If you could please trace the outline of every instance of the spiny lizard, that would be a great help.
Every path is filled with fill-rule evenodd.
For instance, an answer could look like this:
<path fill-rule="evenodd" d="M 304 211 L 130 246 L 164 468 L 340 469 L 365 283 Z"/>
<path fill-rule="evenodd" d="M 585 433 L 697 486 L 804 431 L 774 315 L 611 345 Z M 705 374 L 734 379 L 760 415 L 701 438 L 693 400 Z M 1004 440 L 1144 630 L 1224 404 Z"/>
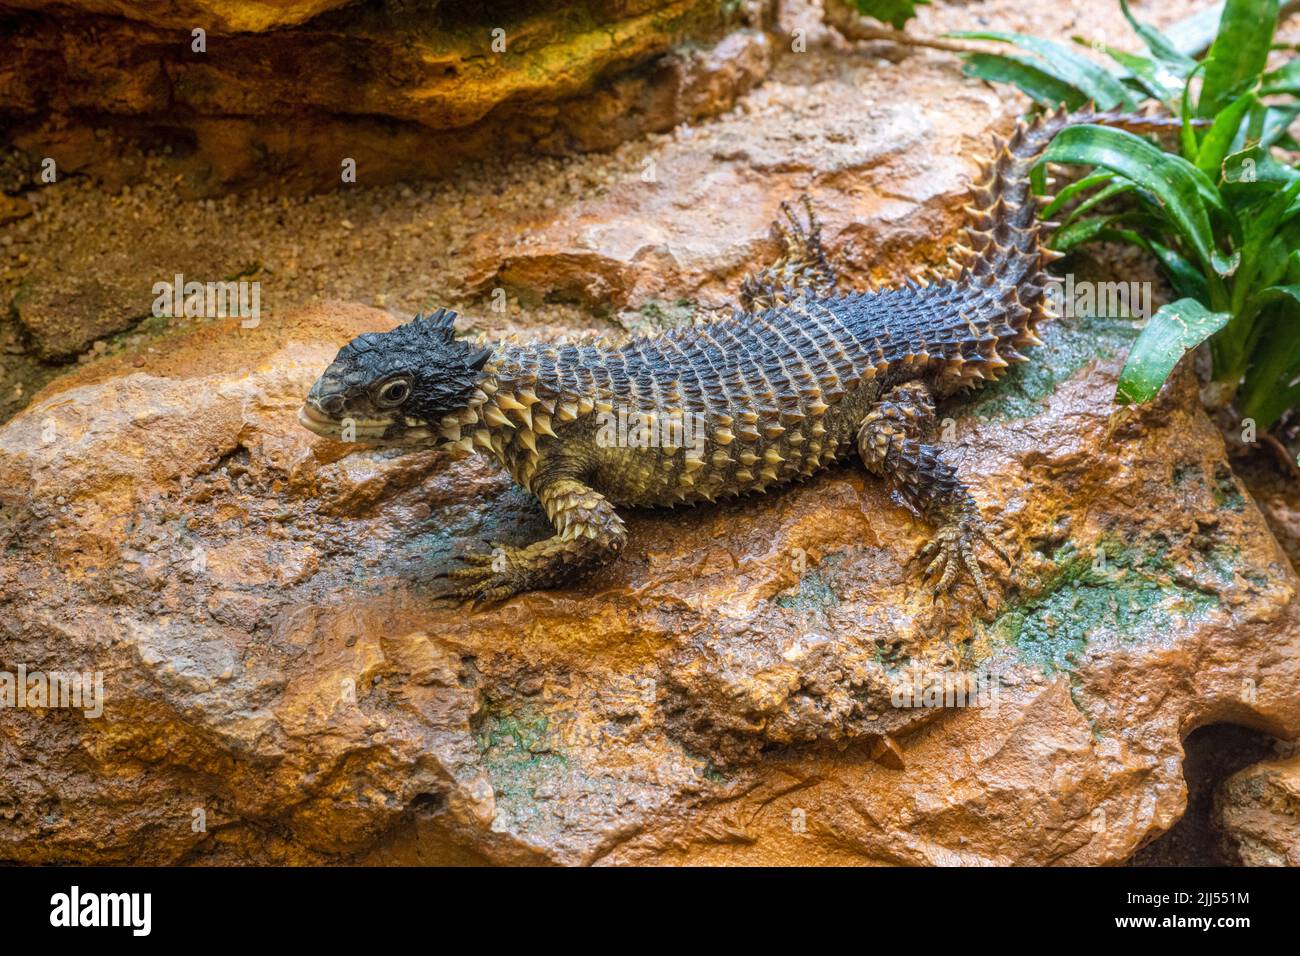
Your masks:
<path fill-rule="evenodd" d="M 311 389 L 299 420 L 317 434 L 366 441 L 481 450 L 505 466 L 516 481 L 539 499 L 557 533 L 526 547 L 465 555 L 466 566 L 449 572 L 452 596 L 485 602 L 560 584 L 576 573 L 614 559 L 626 545 L 627 530 L 615 507 L 690 504 L 761 491 L 806 477 L 856 450 L 868 470 L 892 481 L 905 500 L 938 527 L 919 555 L 938 592 L 949 588 L 964 568 L 987 605 L 993 598 L 973 548 L 982 541 L 1010 564 L 1010 557 L 982 519 L 967 487 L 929 436 L 935 426 L 935 402 L 1000 375 L 1037 341 L 1034 327 L 1046 317 L 1046 265 L 1060 255 L 1046 247 L 1028 174 L 1054 135 L 1067 125 L 1096 122 L 1148 129 L 1174 124 L 1169 120 L 1088 112 L 1042 118 L 999 141 L 973 185 L 966 238 L 944 270 L 891 289 L 840 293 L 809 204 L 805 227 L 784 203 L 788 224 L 777 225 L 786 246 L 782 259 L 743 281 L 740 307 L 731 316 L 612 346 L 604 343 L 475 345 L 456 336 L 453 312 L 441 309 L 387 332 L 364 334 L 345 346 Z"/>

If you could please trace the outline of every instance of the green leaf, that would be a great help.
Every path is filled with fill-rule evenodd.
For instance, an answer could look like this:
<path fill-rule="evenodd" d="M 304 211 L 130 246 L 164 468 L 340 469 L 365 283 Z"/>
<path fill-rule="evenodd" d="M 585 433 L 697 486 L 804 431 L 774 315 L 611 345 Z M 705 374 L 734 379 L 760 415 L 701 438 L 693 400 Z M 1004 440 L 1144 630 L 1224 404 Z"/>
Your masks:
<path fill-rule="evenodd" d="M 1227 312 L 1211 312 L 1195 299 L 1185 298 L 1161 307 L 1150 319 L 1130 351 L 1117 386 L 1116 401 L 1121 404 L 1146 402 L 1155 396 L 1182 356 L 1225 326 L 1232 316 Z"/>
<path fill-rule="evenodd" d="M 1287 272 L 1291 266 L 1296 250 L 1293 244 L 1294 230 L 1288 226 L 1269 236 L 1255 254 L 1254 276 L 1248 277 L 1251 287 L 1263 286 L 1262 291 L 1248 297 L 1245 312 L 1249 315 L 1270 301 L 1269 288 L 1279 284 L 1288 284 Z"/>
<path fill-rule="evenodd" d="M 1093 125 L 1067 127 L 1054 140 L 1044 155 L 1045 161 L 1097 166 L 1108 169 L 1132 181 L 1155 196 L 1163 212 L 1175 226 L 1184 240 L 1206 267 L 1221 271 L 1224 265 L 1218 257 L 1205 204 L 1207 191 L 1221 205 L 1217 192 L 1207 176 L 1182 158 L 1165 152 L 1151 143 L 1127 131 Z"/>
<path fill-rule="evenodd" d="M 1120 0 L 1121 11 L 1133 29 L 1142 39 L 1154 56 L 1167 65 L 1179 77 L 1186 78 L 1195 66 L 1195 61 L 1177 48 L 1170 39 L 1158 30 L 1135 19 L 1131 13 L 1126 0 Z"/>
<path fill-rule="evenodd" d="M 1200 117 L 1213 117 L 1254 82 L 1264 71 L 1278 17 L 1278 0 L 1227 0 L 1220 23 L 1219 31 L 1209 53 L 1197 111 Z"/>
<path fill-rule="evenodd" d="M 1209 130 L 1200 143 L 1195 162 L 1198 169 L 1216 179 L 1221 178 L 1223 162 L 1231 150 L 1247 111 L 1259 101 L 1254 93 L 1250 92 L 1239 97 L 1216 116 Z"/>
<path fill-rule="evenodd" d="M 1147 94 L 1167 105 L 1175 101 L 1182 91 L 1183 85 L 1181 78 L 1160 61 L 1119 50 L 1102 43 L 1091 43 L 1080 37 L 1075 37 L 1075 42 L 1103 51 L 1134 77 Z"/>
<path fill-rule="evenodd" d="M 1091 174 L 1065 186 L 1057 193 L 1052 202 L 1042 209 L 1040 214 L 1043 219 L 1051 220 L 1057 212 L 1076 196 L 1098 185 L 1111 183 L 1117 180 L 1108 172 Z"/>
<path fill-rule="evenodd" d="M 1136 186 L 1130 180 L 1116 179 L 1107 186 L 1093 194 L 1083 201 L 1071 211 L 1062 225 L 1067 225 L 1090 210 L 1116 196 L 1132 191 Z"/>
<path fill-rule="evenodd" d="M 852 0 L 853 5 L 862 14 L 889 24 L 896 29 L 902 30 L 907 21 L 916 15 L 916 6 L 928 4 L 931 0 Z"/>
<path fill-rule="evenodd" d="M 1278 142 L 1285 136 L 1290 125 L 1300 113 L 1300 104 L 1291 104 L 1282 106 L 1266 106 L 1258 133 L 1260 146 L 1267 148 Z"/>
<path fill-rule="evenodd" d="M 1269 429 L 1288 409 L 1300 406 L 1300 306 L 1296 305 L 1295 292 L 1285 292 L 1276 300 L 1277 304 L 1259 319 L 1261 340 L 1268 342 L 1266 348 L 1256 347 L 1237 397 L 1237 403 L 1244 417 L 1253 418 L 1260 429 Z M 1300 292 L 1300 287 L 1294 287 L 1282 287 Z"/>
<path fill-rule="evenodd" d="M 1062 252 L 1068 251 L 1079 245 L 1098 239 L 1123 217 L 1119 215 L 1111 215 L 1085 218 L 1080 219 L 1059 229 L 1052 235 L 1049 244 L 1052 249 Z"/>
<path fill-rule="evenodd" d="M 1137 102 L 1127 88 L 1111 73 L 1062 44 L 1022 34 L 993 31 L 959 31 L 947 35 L 956 38 L 1006 42 L 1020 47 L 1040 57 L 1042 62 L 1035 61 L 1038 68 L 1065 84 L 1080 91 L 1100 109 L 1107 110 L 1122 105 L 1127 108 L 1136 108 Z"/>
<path fill-rule="evenodd" d="M 1161 266 L 1174 289 L 1181 296 L 1189 296 L 1203 303 L 1209 301 L 1209 288 L 1204 274 L 1178 252 L 1155 241 L 1144 239 L 1143 244 L 1160 262 Z"/>
<path fill-rule="evenodd" d="M 1194 162 L 1199 151 L 1199 140 L 1193 120 L 1195 119 L 1191 103 L 1192 81 L 1197 73 L 1207 66 L 1206 61 L 1196 65 L 1189 75 L 1181 96 L 1180 109 L 1180 116 L 1181 122 L 1179 134 L 1183 157 L 1190 162 Z"/>
<path fill-rule="evenodd" d="M 1261 81 L 1261 95 L 1285 94 L 1300 95 L 1300 59 L 1295 59 L 1288 62 L 1282 67 L 1264 74 Z"/>
<path fill-rule="evenodd" d="M 1274 285 L 1261 290 L 1251 297 L 1253 305 L 1263 306 L 1289 299 L 1295 303 L 1300 305 L 1300 285 Z M 1300 361 L 1300 353 L 1291 357 L 1296 361 Z"/>
<path fill-rule="evenodd" d="M 1188 57 L 1199 57 L 1209 50 L 1218 32 L 1224 6 L 1221 0 L 1207 6 L 1195 13 L 1166 27 L 1164 31 L 1165 36 L 1177 51 Z"/>
<path fill-rule="evenodd" d="M 964 56 L 963 74 L 991 82 L 1011 83 L 1040 105 L 1049 108 L 1064 106 L 1074 109 L 1082 107 L 1087 101 L 1086 95 L 1039 68 L 1027 58 L 1008 55 L 976 53 Z"/>

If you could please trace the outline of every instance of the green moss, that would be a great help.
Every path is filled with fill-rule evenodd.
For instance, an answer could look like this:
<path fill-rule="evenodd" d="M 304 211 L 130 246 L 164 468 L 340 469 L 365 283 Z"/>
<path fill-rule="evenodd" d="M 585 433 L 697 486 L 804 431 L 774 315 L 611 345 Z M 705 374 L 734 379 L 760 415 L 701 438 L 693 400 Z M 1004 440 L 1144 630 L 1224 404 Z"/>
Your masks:
<path fill-rule="evenodd" d="M 1113 640 L 1125 645 L 1157 640 L 1204 616 L 1219 603 L 1215 596 L 1174 582 L 1167 559 L 1167 545 L 1157 542 L 1142 549 L 1114 540 L 1102 541 L 1100 554 L 1082 554 L 1072 545 L 1060 550 L 1055 568 L 1038 593 L 1003 611 L 987 629 L 993 640 L 1015 645 L 1021 658 L 1049 672 L 1074 670 L 1087 646 L 1096 640 Z"/>
<path fill-rule="evenodd" d="M 701 775 L 708 781 L 716 785 L 724 785 L 730 782 L 730 778 L 715 768 L 711 762 L 707 762 Z"/>
<path fill-rule="evenodd" d="M 835 565 L 843 559 L 843 554 L 833 554 L 825 557 L 818 567 L 807 570 L 801 576 L 797 590 L 777 596 L 773 601 L 778 607 L 801 611 L 825 611 L 838 605 L 841 599 L 831 582 L 830 575 Z"/>
<path fill-rule="evenodd" d="M 517 805 L 534 803 L 536 788 L 548 779 L 568 770 L 569 759 L 555 748 L 548 717 L 529 708 L 521 708 L 508 712 L 490 709 L 476 722 L 475 740 L 498 801 Z"/>
<path fill-rule="evenodd" d="M 710 758 L 693 752 L 689 750 L 683 749 L 682 754 L 688 759 L 698 764 L 697 774 L 705 780 L 712 784 L 720 786 L 728 784 L 732 781 L 732 777 L 715 766 Z"/>
<path fill-rule="evenodd" d="M 1240 547 L 1216 547 L 1210 550 L 1205 556 L 1207 565 L 1220 585 L 1225 586 L 1230 585 L 1242 563 L 1242 557 Z"/>
<path fill-rule="evenodd" d="M 1245 499 L 1234 475 L 1226 464 L 1221 463 L 1215 468 L 1213 494 L 1217 506 L 1226 510 L 1234 512 L 1242 512 L 1245 507 Z"/>
<path fill-rule="evenodd" d="M 968 401 L 954 406 L 957 414 L 970 414 L 983 420 L 1027 418 L 1039 413 L 1045 399 L 1051 395 L 1061 383 L 1071 378 L 1093 360 L 1112 358 L 1134 340 L 1139 330 L 1130 319 L 1089 317 L 1080 319 L 1050 321 L 1039 328 L 1043 344 L 1028 352 L 1029 361 L 1012 367 L 1005 377 L 975 392 Z"/>

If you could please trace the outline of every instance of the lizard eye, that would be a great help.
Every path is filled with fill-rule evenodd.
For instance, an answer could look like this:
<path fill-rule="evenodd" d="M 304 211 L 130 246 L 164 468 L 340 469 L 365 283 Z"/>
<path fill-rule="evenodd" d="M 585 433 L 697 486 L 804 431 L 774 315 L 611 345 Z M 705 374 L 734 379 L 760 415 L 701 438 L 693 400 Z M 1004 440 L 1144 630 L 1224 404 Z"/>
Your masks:
<path fill-rule="evenodd" d="M 403 378 L 399 378 L 386 383 L 377 390 L 375 397 L 377 404 L 387 407 L 393 407 L 401 404 L 409 397 L 411 390 L 409 382 Z"/>

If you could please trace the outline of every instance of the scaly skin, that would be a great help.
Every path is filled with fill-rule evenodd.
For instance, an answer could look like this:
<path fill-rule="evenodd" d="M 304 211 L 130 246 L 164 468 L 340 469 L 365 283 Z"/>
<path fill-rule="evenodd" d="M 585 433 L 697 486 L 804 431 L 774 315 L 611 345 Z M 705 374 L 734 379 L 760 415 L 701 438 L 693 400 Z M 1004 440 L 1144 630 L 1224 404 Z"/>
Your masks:
<path fill-rule="evenodd" d="M 937 401 L 1002 374 L 1009 364 L 1026 360 L 1020 350 L 1037 342 L 1033 328 L 1045 318 L 1045 266 L 1059 255 L 1045 248 L 1027 175 L 1053 136 L 1064 126 L 1088 121 L 1157 128 L 1169 122 L 1096 113 L 1052 116 L 1001 141 L 974 186 L 966 241 L 943 274 L 891 289 L 840 294 L 809 206 L 806 226 L 783 203 L 785 255 L 742 285 L 742 310 L 730 317 L 624 343 L 502 345 L 485 360 L 454 336 L 449 312 L 365 340 L 358 356 L 345 348 L 310 396 L 303 424 L 331 435 L 344 408 L 368 423 L 365 434 L 402 442 L 404 429 L 418 433 L 418 440 L 478 449 L 504 465 L 516 481 L 538 497 L 557 532 L 525 548 L 500 547 L 449 573 L 454 597 L 493 602 L 530 589 L 552 587 L 619 555 L 628 533 L 615 508 L 691 504 L 762 491 L 809 476 L 856 451 L 870 471 L 887 479 L 938 531 L 920 554 L 938 590 L 946 590 L 965 570 L 986 604 L 993 596 L 974 552 L 982 540 L 1010 564 L 1005 550 L 985 525 L 967 488 L 929 439 Z M 413 396 L 391 412 L 380 408 L 377 389 L 413 360 Z M 650 422 L 661 434 L 647 446 L 636 440 L 635 422 Z M 430 375 L 437 400 L 421 398 Z M 467 383 L 464 361 L 478 363 Z"/>

